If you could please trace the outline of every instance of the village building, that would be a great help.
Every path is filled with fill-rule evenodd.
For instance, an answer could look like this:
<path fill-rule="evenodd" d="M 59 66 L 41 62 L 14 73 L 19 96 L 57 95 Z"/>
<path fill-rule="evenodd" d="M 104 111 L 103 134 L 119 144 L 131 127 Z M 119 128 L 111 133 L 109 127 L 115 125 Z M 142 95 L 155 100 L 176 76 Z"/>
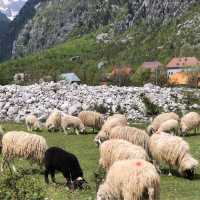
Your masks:
<path fill-rule="evenodd" d="M 60 79 L 63 80 L 67 81 L 70 85 L 71 84 L 75 83 L 80 84 L 81 82 L 81 81 L 78 76 L 74 73 L 64 73 L 60 75 Z"/>
<path fill-rule="evenodd" d="M 172 59 L 166 66 L 167 73 L 167 77 L 169 78 L 175 74 L 177 73 L 184 72 L 192 72 L 199 71 L 200 65 L 200 61 L 195 57 L 180 57 L 178 58 L 176 57 Z M 184 74 L 183 76 L 185 76 Z"/>
<path fill-rule="evenodd" d="M 154 72 L 162 66 L 162 64 L 158 61 L 150 61 L 148 62 L 144 62 L 141 66 L 141 68 L 146 69 L 148 69 L 152 72 Z"/>

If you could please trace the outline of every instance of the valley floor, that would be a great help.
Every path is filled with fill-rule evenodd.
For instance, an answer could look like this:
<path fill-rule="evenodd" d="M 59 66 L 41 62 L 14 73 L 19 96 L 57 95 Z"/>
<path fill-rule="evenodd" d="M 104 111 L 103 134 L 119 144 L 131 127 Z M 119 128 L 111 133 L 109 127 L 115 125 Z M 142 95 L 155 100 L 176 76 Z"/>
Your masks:
<path fill-rule="evenodd" d="M 79 191 L 72 193 L 68 191 L 64 185 L 64 178 L 59 174 L 56 175 L 57 182 L 62 183 L 57 185 L 52 184 L 46 185 L 43 179 L 43 174 L 39 173 L 27 173 L 27 176 L 34 176 L 35 178 L 40 180 L 41 186 L 46 193 L 46 199 L 51 200 L 91 200 L 95 199 L 96 189 L 96 185 L 95 181 L 94 174 L 98 166 L 98 155 L 99 157 L 98 149 L 93 142 L 94 136 L 93 134 L 76 136 L 77 135 L 69 135 L 67 136 L 62 133 L 49 133 L 45 131 L 38 133 L 45 137 L 47 141 L 49 146 L 58 146 L 76 154 L 79 159 L 85 175 L 86 180 L 88 181 L 91 188 L 85 191 Z M 162 172 L 166 172 L 164 176 L 162 173 L 161 180 L 161 200 L 200 200 L 200 167 L 198 170 L 196 175 L 195 180 L 191 181 L 179 177 L 173 173 L 175 175 L 171 177 L 166 176 L 168 172 L 166 166 L 162 167 Z M 184 138 L 190 143 L 191 150 L 195 157 L 200 163 L 200 135 L 192 136 Z M 26 130 L 24 125 L 11 123 L 6 123 L 2 125 L 7 131 L 14 130 Z M 38 167 L 34 165 L 31 166 L 28 162 L 19 160 L 15 162 L 18 169 L 23 168 L 26 172 L 26 170 L 31 170 Z M 6 174 L 0 177 L 0 186 L 1 184 L 1 179 L 5 178 Z"/>

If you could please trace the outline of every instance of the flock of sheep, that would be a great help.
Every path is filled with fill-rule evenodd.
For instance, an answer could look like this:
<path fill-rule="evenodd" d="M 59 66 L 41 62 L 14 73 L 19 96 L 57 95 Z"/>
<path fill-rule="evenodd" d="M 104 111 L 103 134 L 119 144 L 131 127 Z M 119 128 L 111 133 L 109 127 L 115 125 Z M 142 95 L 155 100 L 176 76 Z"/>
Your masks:
<path fill-rule="evenodd" d="M 83 111 L 76 117 L 65 114 L 55 109 L 50 115 L 46 121 L 45 126 L 49 132 L 57 131 L 62 129 L 66 135 L 68 130 L 73 128 L 75 133 L 77 134 L 86 132 L 87 127 L 100 130 L 93 141 L 99 146 L 100 155 L 99 164 L 106 172 L 106 176 L 104 181 L 98 189 L 96 200 L 153 200 L 158 200 L 160 195 L 160 174 L 159 164 L 163 162 L 169 166 L 169 175 L 171 175 L 170 168 L 176 168 L 182 177 L 193 179 L 199 162 L 192 156 L 189 149 L 189 144 L 180 136 L 184 136 L 192 130 L 196 130 L 200 125 L 200 115 L 195 112 L 191 112 L 180 118 L 175 112 L 159 114 L 148 127 L 146 132 L 145 130 L 129 126 L 127 119 L 124 115 L 118 114 L 109 117 L 105 120 L 103 115 L 99 113 L 90 111 Z M 3 158 L 1 166 L 2 172 L 6 164 L 7 164 L 11 171 L 17 172 L 13 164 L 11 170 L 10 165 L 14 158 L 23 158 L 34 162 L 45 167 L 45 182 L 49 183 L 48 177 L 49 173 L 53 182 L 55 182 L 55 170 L 60 171 L 66 179 L 67 185 L 70 189 L 83 188 L 87 185 L 77 157 L 76 156 L 57 147 L 48 148 L 46 140 L 41 136 L 29 133 L 13 131 L 5 134 L 1 137 L 1 142 Z M 28 131 L 39 130 L 43 127 L 35 115 L 28 115 L 25 121 Z"/>

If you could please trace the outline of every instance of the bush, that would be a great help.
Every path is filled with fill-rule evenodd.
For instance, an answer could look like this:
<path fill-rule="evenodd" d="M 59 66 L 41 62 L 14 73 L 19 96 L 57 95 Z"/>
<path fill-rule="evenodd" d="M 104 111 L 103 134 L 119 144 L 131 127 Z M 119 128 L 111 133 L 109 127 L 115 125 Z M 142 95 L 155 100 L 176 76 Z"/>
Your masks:
<path fill-rule="evenodd" d="M 0 184 L 0 199 L 9 200 L 44 200 L 45 198 L 45 193 L 41 185 L 43 184 L 37 179 L 30 175 L 29 176 L 21 175 L 16 175 L 10 176 L 12 175 L 8 175 L 6 176 L 1 177 Z"/>
<path fill-rule="evenodd" d="M 162 112 L 162 108 L 159 107 L 151 102 L 149 98 L 148 98 L 144 95 L 142 93 L 141 97 L 143 100 L 144 105 L 145 103 L 146 110 L 146 114 L 149 116 L 155 116 L 161 113 Z"/>
<path fill-rule="evenodd" d="M 149 81 L 151 77 L 151 71 L 147 69 L 145 69 L 139 68 L 136 72 L 131 78 L 131 83 L 136 86 L 141 86 L 148 82 L 149 82 Z"/>

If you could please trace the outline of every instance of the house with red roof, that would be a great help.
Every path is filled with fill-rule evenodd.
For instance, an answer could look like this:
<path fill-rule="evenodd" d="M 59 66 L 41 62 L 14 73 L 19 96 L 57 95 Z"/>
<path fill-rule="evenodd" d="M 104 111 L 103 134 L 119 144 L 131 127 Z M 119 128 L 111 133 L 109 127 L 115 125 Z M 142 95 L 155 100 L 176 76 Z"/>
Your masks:
<path fill-rule="evenodd" d="M 195 57 L 174 57 L 166 66 L 167 74 L 168 78 L 169 78 L 175 74 L 177 73 L 186 72 L 194 72 L 199 70 L 200 66 L 200 61 Z"/>
<path fill-rule="evenodd" d="M 141 66 L 141 68 L 145 69 L 149 69 L 152 73 L 153 72 L 157 69 L 161 67 L 163 65 L 158 61 L 151 61 L 147 62 L 144 62 Z"/>

